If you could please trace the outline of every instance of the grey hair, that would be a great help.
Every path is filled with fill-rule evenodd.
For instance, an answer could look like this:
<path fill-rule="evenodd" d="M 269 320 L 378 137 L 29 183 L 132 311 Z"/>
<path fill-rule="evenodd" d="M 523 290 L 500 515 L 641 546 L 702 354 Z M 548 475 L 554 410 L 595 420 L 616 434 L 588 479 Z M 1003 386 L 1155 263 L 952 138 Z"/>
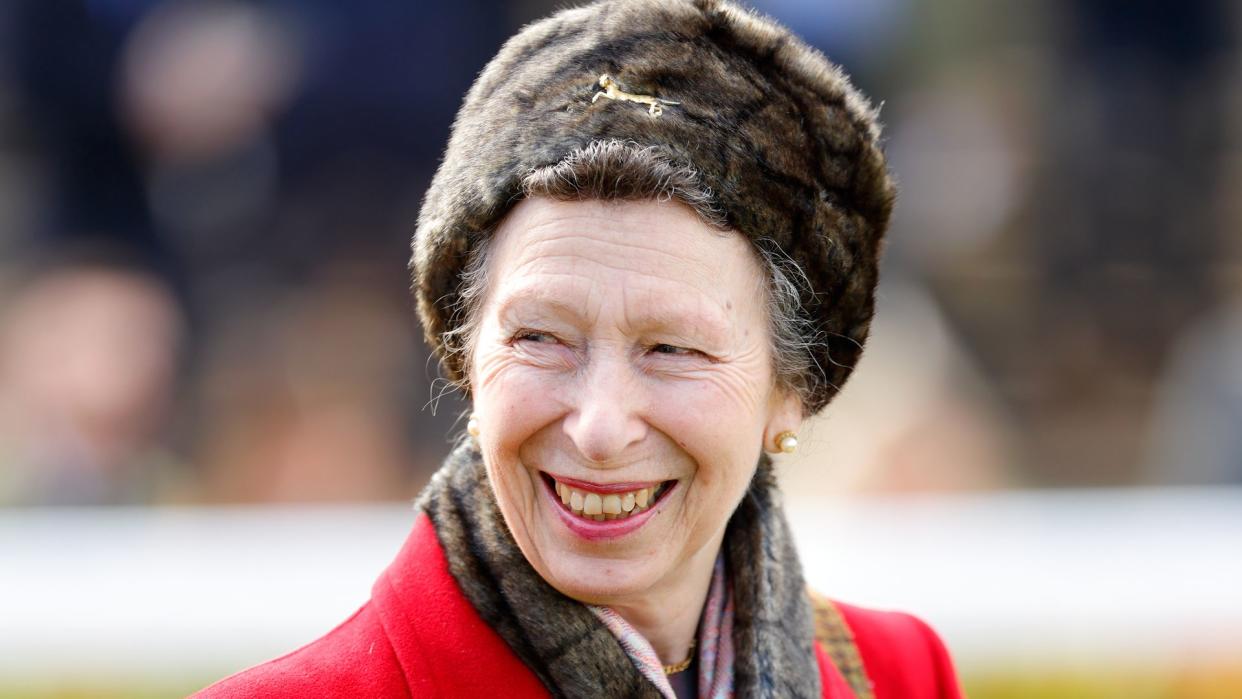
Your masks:
<path fill-rule="evenodd" d="M 674 163 L 653 147 L 643 147 L 632 141 L 604 140 L 576 150 L 556 164 L 531 170 L 522 178 L 520 198 L 542 196 L 560 200 L 607 200 L 618 201 L 652 199 L 665 202 L 674 198 L 692 208 L 705 223 L 721 231 L 730 231 L 725 212 L 719 207 L 710 188 L 703 184 L 699 172 L 689 165 Z M 803 292 L 809 292 L 810 283 L 800 266 L 769 239 L 761 239 L 752 246 L 763 269 L 773 369 L 779 386 L 797 395 L 805 405 L 824 379 L 815 359 L 814 349 L 823 342 L 802 306 Z M 481 322 L 480 311 L 489 285 L 488 268 L 494 235 L 481 235 L 482 241 L 472 252 L 462 274 L 454 317 L 462 320 L 442 335 L 446 352 L 459 357 L 463 377 L 457 386 L 468 394 L 471 357 Z"/>

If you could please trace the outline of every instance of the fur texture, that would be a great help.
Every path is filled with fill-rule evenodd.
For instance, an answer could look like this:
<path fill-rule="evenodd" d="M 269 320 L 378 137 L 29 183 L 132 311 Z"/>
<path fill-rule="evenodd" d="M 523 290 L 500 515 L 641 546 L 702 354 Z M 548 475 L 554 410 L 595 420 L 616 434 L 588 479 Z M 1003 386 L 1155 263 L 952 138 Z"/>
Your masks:
<path fill-rule="evenodd" d="M 660 149 L 671 161 L 695 168 L 713 193 L 730 226 L 777 257 L 795 260 L 807 277 L 801 300 L 810 322 L 805 340 L 817 344 L 807 414 L 819 411 L 845 382 L 861 352 L 873 311 L 878 257 L 895 195 L 880 147 L 876 114 L 840 69 L 781 26 L 725 0 L 608 0 L 562 12 L 527 27 L 507 42 L 476 80 L 456 119 L 444 159 L 425 197 L 415 236 L 411 264 L 418 307 L 428 341 L 439 352 L 451 379 L 462 379 L 460 359 L 444 352 L 442 335 L 462 321 L 457 315 L 461 274 L 471 252 L 522 195 L 521 178 L 535 168 L 550 166 L 597 140 L 619 140 Z M 606 73 L 624 93 L 663 100 L 661 115 L 652 117 L 648 103 L 593 97 L 602 90 L 599 78 Z"/>
<path fill-rule="evenodd" d="M 480 454 L 468 443 L 458 448 L 424 491 L 417 505 L 430 515 L 456 581 L 484 621 L 493 628 L 556 697 L 660 697 L 657 689 L 640 674 L 612 634 L 581 604 L 560 594 L 543 580 L 525 559 L 506 527 L 494 499 Z M 726 561 L 734 592 L 735 690 L 738 697 L 821 697 L 820 675 L 814 652 L 815 629 L 798 559 L 772 480 L 770 463 L 764 458 L 750 489 L 730 521 L 725 541 Z"/>

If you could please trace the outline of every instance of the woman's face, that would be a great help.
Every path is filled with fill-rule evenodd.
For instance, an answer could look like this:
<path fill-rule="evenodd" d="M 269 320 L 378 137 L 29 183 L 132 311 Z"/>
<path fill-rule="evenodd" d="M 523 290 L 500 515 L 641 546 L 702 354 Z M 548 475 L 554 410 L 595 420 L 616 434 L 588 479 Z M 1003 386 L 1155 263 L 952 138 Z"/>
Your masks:
<path fill-rule="evenodd" d="M 738 233 L 723 233 L 707 225 L 679 202 L 565 202 L 536 197 L 520 202 L 499 226 L 488 268 L 489 281 L 470 367 L 475 411 L 481 430 L 479 441 L 499 507 L 522 552 L 542 577 L 564 594 L 588 603 L 615 604 L 674 586 L 693 571 L 710 570 L 728 520 L 750 482 L 761 450 L 781 430 L 797 428 L 798 402 L 774 387 L 761 268 L 747 241 Z"/>

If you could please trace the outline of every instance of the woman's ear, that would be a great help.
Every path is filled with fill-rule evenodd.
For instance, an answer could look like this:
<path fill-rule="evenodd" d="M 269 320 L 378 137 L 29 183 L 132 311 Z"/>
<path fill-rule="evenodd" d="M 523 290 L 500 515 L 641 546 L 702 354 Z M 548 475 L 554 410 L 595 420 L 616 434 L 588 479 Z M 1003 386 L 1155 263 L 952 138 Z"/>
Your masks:
<path fill-rule="evenodd" d="M 778 387 L 773 393 L 769 408 L 768 419 L 764 432 L 764 450 L 770 453 L 778 453 L 783 451 L 780 441 L 783 435 L 793 435 L 796 443 L 797 433 L 801 425 L 803 416 L 801 400 L 796 392 Z"/>

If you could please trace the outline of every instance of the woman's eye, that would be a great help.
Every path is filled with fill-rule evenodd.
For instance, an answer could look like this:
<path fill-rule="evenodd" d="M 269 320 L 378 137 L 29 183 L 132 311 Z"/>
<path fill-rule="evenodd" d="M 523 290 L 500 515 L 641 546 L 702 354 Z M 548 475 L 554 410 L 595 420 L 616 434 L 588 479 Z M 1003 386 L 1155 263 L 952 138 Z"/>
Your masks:
<path fill-rule="evenodd" d="M 687 355 L 692 354 L 694 350 L 689 349 L 662 343 L 661 344 L 657 344 L 652 347 L 652 352 L 660 354 L 679 355 Z"/>
<path fill-rule="evenodd" d="M 552 343 L 556 341 L 555 337 L 549 334 L 536 331 L 522 331 L 514 336 L 514 340 L 519 341 L 526 341 L 540 343 Z"/>

